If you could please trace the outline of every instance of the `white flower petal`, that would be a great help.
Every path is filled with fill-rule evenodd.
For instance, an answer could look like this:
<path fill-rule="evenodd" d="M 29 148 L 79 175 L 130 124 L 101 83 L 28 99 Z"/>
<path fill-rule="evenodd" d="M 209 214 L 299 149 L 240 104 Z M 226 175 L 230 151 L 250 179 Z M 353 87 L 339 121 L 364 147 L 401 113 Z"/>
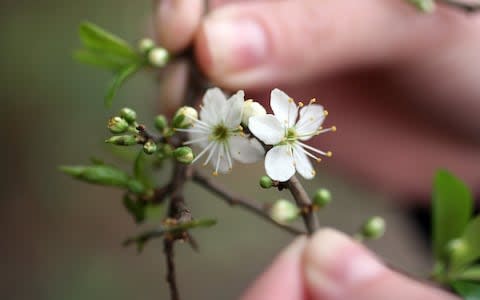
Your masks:
<path fill-rule="evenodd" d="M 235 128 L 239 126 L 241 122 L 244 99 L 244 93 L 241 89 L 240 91 L 230 97 L 227 101 L 224 107 L 223 117 L 224 123 L 228 128 Z"/>
<path fill-rule="evenodd" d="M 211 163 L 215 171 L 216 172 L 220 174 L 224 174 L 229 172 L 230 170 L 228 159 L 226 155 L 225 150 L 222 144 L 217 144 L 217 147 L 215 147 L 213 155 L 211 161 Z"/>
<path fill-rule="evenodd" d="M 274 89 L 271 93 L 270 105 L 276 117 L 282 124 L 286 124 L 288 128 L 289 127 L 293 127 L 296 121 L 298 109 L 293 99 L 286 94 L 282 91 L 278 89 Z"/>
<path fill-rule="evenodd" d="M 250 163 L 254 163 L 263 159 L 265 152 L 261 144 L 255 138 L 249 139 L 245 137 L 239 136 L 234 136 L 230 138 L 230 150 L 233 158 L 238 161 L 246 164 Z"/>
<path fill-rule="evenodd" d="M 210 133 L 207 129 L 198 127 L 199 126 L 194 126 L 189 129 L 185 130 L 188 132 L 189 138 L 188 144 L 195 144 L 200 146 L 204 149 L 209 143 L 209 137 Z"/>
<path fill-rule="evenodd" d="M 304 107 L 300 110 L 300 117 L 298 122 L 296 123 L 295 128 L 300 140 L 307 140 L 311 138 L 319 128 L 322 124 L 325 118 L 325 115 L 323 106 L 314 104 L 311 104 Z"/>
<path fill-rule="evenodd" d="M 310 160 L 306 155 L 303 150 L 301 146 L 297 145 L 293 145 L 293 155 L 295 162 L 295 167 L 297 171 L 300 175 L 306 179 L 311 179 L 315 176 L 315 172 L 312 165 Z"/>
<path fill-rule="evenodd" d="M 267 152 L 265 159 L 265 169 L 267 174 L 271 179 L 276 180 L 282 182 L 286 181 L 292 177 L 295 173 L 295 169 L 293 156 L 290 145 L 283 145 L 281 146 L 276 146 Z"/>
<path fill-rule="evenodd" d="M 209 88 L 206 92 L 203 98 L 203 106 L 200 112 L 200 116 L 201 120 L 211 125 L 218 124 L 222 119 L 222 113 L 226 104 L 226 98 L 222 91 L 218 88 Z"/>
<path fill-rule="evenodd" d="M 268 114 L 269 115 L 251 117 L 249 120 L 249 129 L 254 135 L 265 143 L 265 144 L 272 145 L 278 144 L 284 138 L 285 134 L 285 129 L 283 125 L 279 122 L 275 116 Z"/>

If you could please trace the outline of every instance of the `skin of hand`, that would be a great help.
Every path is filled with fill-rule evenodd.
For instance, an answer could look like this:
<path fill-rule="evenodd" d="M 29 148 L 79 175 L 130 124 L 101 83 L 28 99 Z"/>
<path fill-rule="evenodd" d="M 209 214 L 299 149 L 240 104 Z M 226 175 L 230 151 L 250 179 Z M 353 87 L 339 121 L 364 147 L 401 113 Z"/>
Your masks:
<path fill-rule="evenodd" d="M 307 300 L 338 300 L 342 299 L 373 300 L 405 300 L 422 300 L 426 299 L 437 300 L 453 300 L 458 298 L 441 290 L 424 285 L 388 269 L 381 264 L 365 247 L 351 240 L 343 234 L 331 229 L 322 229 L 317 232 L 309 239 L 301 237 L 296 240 L 277 257 L 272 264 L 254 283 L 240 299 L 245 300 Z"/>
<path fill-rule="evenodd" d="M 423 14 L 402 0 L 317 0 L 209 1 L 209 14 L 202 17 L 204 10 L 204 0 L 161 0 L 156 9 L 156 34 L 160 44 L 176 53 L 193 43 L 199 65 L 212 82 L 220 87 L 233 90 L 244 89 L 249 97 L 265 102 L 269 100 L 268 93 L 274 87 L 279 87 L 298 101 L 306 101 L 315 96 L 330 112 L 325 125 L 336 125 L 338 132 L 317 137 L 313 143 L 322 150 L 333 150 L 334 158 L 322 161 L 342 174 L 351 176 L 360 182 L 406 199 L 429 199 L 432 176 L 437 168 L 447 168 L 465 180 L 478 191 L 480 179 L 480 119 L 477 115 L 480 110 L 480 59 L 480 14 L 468 15 L 452 8 L 439 6 L 434 14 Z M 181 88 L 179 72 L 171 72 L 176 75 L 167 80 L 170 87 L 161 99 L 175 99 L 181 96 Z"/>

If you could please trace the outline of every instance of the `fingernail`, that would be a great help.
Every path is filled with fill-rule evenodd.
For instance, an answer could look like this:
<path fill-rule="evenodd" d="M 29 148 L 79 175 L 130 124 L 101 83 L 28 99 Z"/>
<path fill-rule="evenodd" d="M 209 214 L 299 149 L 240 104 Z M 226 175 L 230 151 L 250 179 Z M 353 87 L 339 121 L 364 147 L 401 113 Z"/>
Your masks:
<path fill-rule="evenodd" d="M 262 63 L 266 57 L 268 45 L 265 30 L 257 21 L 251 18 L 236 18 L 229 13 L 221 12 L 208 17 L 204 24 L 204 32 L 207 44 L 211 66 L 214 73 L 221 74 L 230 74 L 240 72 L 251 68 Z"/>
<path fill-rule="evenodd" d="M 353 241 L 343 234 L 330 229 L 324 229 L 315 234 L 307 245 L 304 254 L 303 260 L 305 276 L 307 287 L 313 299 L 329 298 L 330 299 L 341 299 L 344 294 L 358 286 L 374 279 L 384 270 L 383 266 L 360 245 Z"/>

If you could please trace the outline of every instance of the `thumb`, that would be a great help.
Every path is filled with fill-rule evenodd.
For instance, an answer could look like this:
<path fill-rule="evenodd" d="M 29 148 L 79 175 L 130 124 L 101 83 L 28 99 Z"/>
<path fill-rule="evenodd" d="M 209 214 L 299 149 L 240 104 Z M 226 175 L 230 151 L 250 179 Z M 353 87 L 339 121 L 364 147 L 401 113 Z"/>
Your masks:
<path fill-rule="evenodd" d="M 457 299 L 456 297 L 440 290 L 427 286 L 405 277 L 388 269 L 379 262 L 361 245 L 351 240 L 346 236 L 331 229 L 325 229 L 317 232 L 306 246 L 303 258 L 303 267 L 307 292 L 312 300 L 334 300 L 338 299 L 379 300 L 387 299 L 394 300 L 414 299 L 449 300 Z"/>
<path fill-rule="evenodd" d="M 213 11 L 200 26 L 200 30 L 196 36 L 196 46 L 197 58 L 204 71 L 216 84 L 234 89 L 242 88 L 263 87 L 273 84 L 295 83 L 309 78 L 360 66 L 380 64 L 398 60 L 410 54 L 421 52 L 430 47 L 440 47 L 449 40 L 445 36 L 454 36 L 458 28 L 458 16 L 453 12 L 440 9 L 433 15 L 425 16 L 403 1 L 367 0 L 363 1 L 353 0 L 290 0 L 288 1 L 259 1 L 226 5 Z"/>

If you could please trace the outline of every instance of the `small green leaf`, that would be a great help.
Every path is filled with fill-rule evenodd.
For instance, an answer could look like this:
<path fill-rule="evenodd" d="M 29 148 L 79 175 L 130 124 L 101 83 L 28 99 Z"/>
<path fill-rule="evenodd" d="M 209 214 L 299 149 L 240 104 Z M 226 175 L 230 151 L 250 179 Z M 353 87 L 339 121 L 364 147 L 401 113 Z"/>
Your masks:
<path fill-rule="evenodd" d="M 465 300 L 480 300 L 480 284 L 467 281 L 456 281 L 452 283 L 451 284 L 452 288 Z"/>
<path fill-rule="evenodd" d="M 433 234 L 433 245 L 434 255 L 437 260 L 442 261 L 446 261 L 446 255 L 445 251 L 447 243 L 451 240 L 461 236 L 472 214 L 473 202 L 471 193 L 465 184 L 446 170 L 439 170 L 435 176 L 433 192 L 432 224 Z"/>
<path fill-rule="evenodd" d="M 88 22 L 85 22 L 80 25 L 79 32 L 80 37 L 85 46 L 90 49 L 95 50 L 101 51 L 107 53 L 114 54 L 118 56 L 129 58 L 135 58 L 139 56 L 128 43 L 122 39 L 107 31 L 92 23 Z"/>
<path fill-rule="evenodd" d="M 134 165 L 134 177 L 141 182 L 147 187 L 152 187 L 152 183 L 150 171 L 148 167 L 147 166 L 148 162 L 147 161 L 147 156 L 144 152 L 143 150 L 140 150 L 135 160 Z"/>
<path fill-rule="evenodd" d="M 111 186 L 115 186 L 126 187 L 130 179 L 126 173 L 119 169 L 109 165 L 95 165 L 91 166 L 64 166 L 60 167 L 61 171 L 78 179 L 86 182 L 103 185 Z"/>
<path fill-rule="evenodd" d="M 140 195 L 142 195 L 146 193 L 148 189 L 147 188 L 142 182 L 136 179 L 131 179 L 127 182 L 127 186 L 128 190 L 135 194 Z"/>
<path fill-rule="evenodd" d="M 465 270 L 457 276 L 456 275 L 456 279 L 466 280 L 471 281 L 476 281 L 480 283 L 480 265 L 476 265 L 471 267 L 470 267 Z"/>
<path fill-rule="evenodd" d="M 117 72 L 114 77 L 109 87 L 105 96 L 105 106 L 110 107 L 114 96 L 115 96 L 117 91 L 128 78 L 135 73 L 141 68 L 141 64 L 132 64 L 124 67 Z"/>
<path fill-rule="evenodd" d="M 465 244 L 464 249 L 461 254 L 452 257 L 451 265 L 452 269 L 460 269 L 466 266 L 480 257 L 480 216 L 477 216 L 469 222 L 463 234 L 460 239 Z"/>
<path fill-rule="evenodd" d="M 73 55 L 74 59 L 81 63 L 108 70 L 114 72 L 116 72 L 126 65 L 129 65 L 133 63 L 137 62 L 137 60 L 131 59 L 126 59 L 122 57 L 113 56 L 108 54 L 96 51 L 90 50 L 83 49 L 79 50 L 76 50 Z"/>

